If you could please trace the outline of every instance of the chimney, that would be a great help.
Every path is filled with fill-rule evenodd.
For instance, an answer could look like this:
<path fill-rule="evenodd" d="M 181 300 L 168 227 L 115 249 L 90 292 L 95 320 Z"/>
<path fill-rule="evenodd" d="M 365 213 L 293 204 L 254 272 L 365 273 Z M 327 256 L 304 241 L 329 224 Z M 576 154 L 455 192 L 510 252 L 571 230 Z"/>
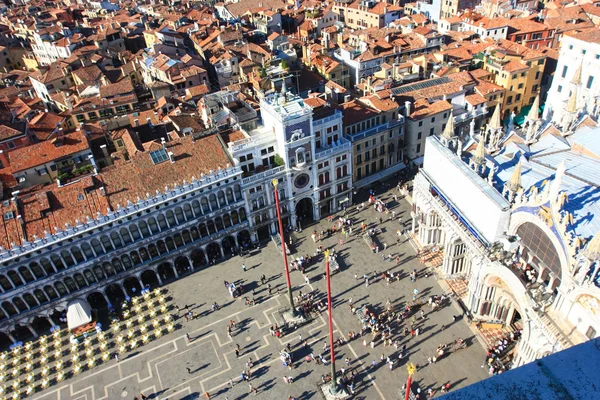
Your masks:
<path fill-rule="evenodd" d="M 410 116 L 411 112 L 411 102 L 409 101 L 405 101 L 405 116 L 408 117 Z"/>
<path fill-rule="evenodd" d="M 100 146 L 100 148 L 104 157 L 109 157 L 108 150 L 107 151 L 107 146 L 108 145 L 104 144 Z"/>

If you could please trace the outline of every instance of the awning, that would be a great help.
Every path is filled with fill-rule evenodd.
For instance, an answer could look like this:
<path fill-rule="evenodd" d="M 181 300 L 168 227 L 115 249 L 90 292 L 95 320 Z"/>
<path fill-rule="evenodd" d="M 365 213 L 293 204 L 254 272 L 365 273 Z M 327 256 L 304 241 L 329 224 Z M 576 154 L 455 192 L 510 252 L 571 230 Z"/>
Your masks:
<path fill-rule="evenodd" d="M 89 323 L 92 319 L 92 312 L 91 307 L 87 301 L 80 299 L 76 299 L 69 303 L 67 309 L 67 319 L 68 329 L 72 330 Z"/>
<path fill-rule="evenodd" d="M 371 175 L 353 183 L 353 188 L 359 188 L 364 187 L 378 181 L 382 180 L 391 175 L 401 170 L 407 166 L 402 162 L 391 167 L 384 170 L 384 171 Z"/>

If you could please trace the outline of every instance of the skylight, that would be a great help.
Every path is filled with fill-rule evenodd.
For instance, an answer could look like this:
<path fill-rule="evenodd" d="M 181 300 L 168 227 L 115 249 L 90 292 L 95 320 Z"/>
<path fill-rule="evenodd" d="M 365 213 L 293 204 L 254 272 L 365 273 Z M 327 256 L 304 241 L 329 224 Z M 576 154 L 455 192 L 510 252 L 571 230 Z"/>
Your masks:
<path fill-rule="evenodd" d="M 169 158 L 165 149 L 161 149 L 153 151 L 149 152 L 152 161 L 155 165 L 167 161 Z"/>

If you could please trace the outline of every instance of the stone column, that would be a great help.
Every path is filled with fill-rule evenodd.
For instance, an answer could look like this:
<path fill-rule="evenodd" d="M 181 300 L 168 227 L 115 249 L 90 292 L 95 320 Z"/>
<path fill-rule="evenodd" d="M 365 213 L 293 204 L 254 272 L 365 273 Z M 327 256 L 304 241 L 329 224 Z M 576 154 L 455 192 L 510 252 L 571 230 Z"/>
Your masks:
<path fill-rule="evenodd" d="M 30 325 L 26 325 L 29 330 L 30 330 L 34 337 L 34 338 L 38 338 L 39 336 L 36 330 Z"/>
<path fill-rule="evenodd" d="M 6 332 L 7 337 L 13 342 L 13 344 L 18 342 L 18 341 L 10 332 Z"/>
<path fill-rule="evenodd" d="M 454 243 L 453 236 L 446 241 L 444 245 L 444 249 L 442 269 L 442 273 L 446 276 L 452 275 L 452 267 L 454 259 Z"/>

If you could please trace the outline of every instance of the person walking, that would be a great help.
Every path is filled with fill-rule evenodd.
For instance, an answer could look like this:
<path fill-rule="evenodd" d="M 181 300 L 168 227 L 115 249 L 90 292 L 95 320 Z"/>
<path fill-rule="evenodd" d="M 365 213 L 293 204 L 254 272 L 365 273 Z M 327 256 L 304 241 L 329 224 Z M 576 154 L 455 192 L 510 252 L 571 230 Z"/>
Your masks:
<path fill-rule="evenodd" d="M 190 374 L 192 373 L 192 372 L 190 368 L 188 367 L 186 367 L 186 369 L 189 375 Z"/>
<path fill-rule="evenodd" d="M 191 339 L 188 333 L 186 333 L 185 336 L 188 344 L 189 343 L 191 342 Z"/>
<path fill-rule="evenodd" d="M 244 265 L 246 264 L 242 264 L 242 268 L 245 273 L 247 270 L 246 266 Z"/>
<path fill-rule="evenodd" d="M 252 384 L 249 384 L 249 393 L 254 393 L 254 395 L 256 395 L 258 391 Z"/>

